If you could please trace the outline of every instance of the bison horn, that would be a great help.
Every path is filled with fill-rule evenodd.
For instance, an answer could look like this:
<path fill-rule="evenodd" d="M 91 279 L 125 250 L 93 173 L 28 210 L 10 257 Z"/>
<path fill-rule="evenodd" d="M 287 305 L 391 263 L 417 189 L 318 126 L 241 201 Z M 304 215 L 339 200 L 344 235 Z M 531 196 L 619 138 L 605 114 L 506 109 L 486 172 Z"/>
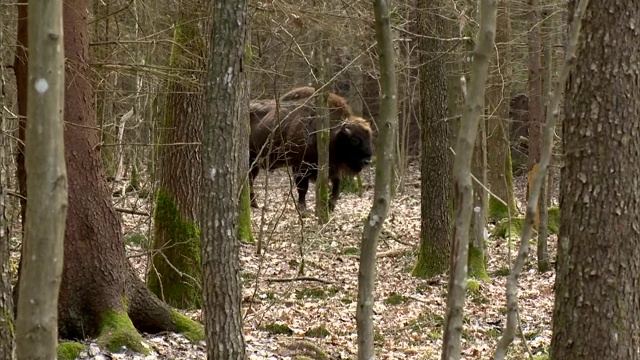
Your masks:
<path fill-rule="evenodd" d="M 350 136 L 352 133 L 351 129 L 349 127 L 345 126 L 343 128 L 344 135 L 345 134 L 348 136 Z"/>

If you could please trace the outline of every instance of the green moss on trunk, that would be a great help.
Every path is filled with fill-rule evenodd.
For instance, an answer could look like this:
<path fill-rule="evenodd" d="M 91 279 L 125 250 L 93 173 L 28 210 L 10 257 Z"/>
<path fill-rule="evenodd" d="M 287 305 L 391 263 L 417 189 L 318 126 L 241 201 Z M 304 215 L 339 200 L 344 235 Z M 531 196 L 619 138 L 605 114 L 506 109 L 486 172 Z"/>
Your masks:
<path fill-rule="evenodd" d="M 171 306 L 183 309 L 201 308 L 203 301 L 200 289 L 202 280 L 201 270 L 200 231 L 194 222 L 184 221 L 171 196 L 163 189 L 159 189 L 157 196 L 154 216 L 155 230 L 154 248 L 162 252 L 153 256 L 148 278 L 148 288 L 161 299 Z"/>
<path fill-rule="evenodd" d="M 240 201 L 239 211 L 238 226 L 238 234 L 239 240 L 245 242 L 250 243 L 254 243 L 253 233 L 252 232 L 251 210 L 250 203 L 250 190 L 248 184 L 249 183 L 245 183 L 242 190 Z"/>
<path fill-rule="evenodd" d="M 509 204 L 511 217 L 517 215 L 517 210 L 515 202 L 515 198 L 513 192 L 513 173 L 511 155 L 510 149 L 507 149 L 505 168 L 505 178 L 508 194 L 509 192 L 509 199 L 501 199 Z M 489 212 L 488 216 L 490 221 L 496 221 L 496 222 L 508 217 L 507 206 L 499 201 L 495 197 L 491 196 L 489 198 Z"/>
<path fill-rule="evenodd" d="M 363 186 L 361 177 L 360 173 L 354 177 L 348 176 L 348 175 L 343 177 L 341 182 L 340 189 L 341 187 L 341 192 L 346 193 L 351 193 L 356 194 L 361 197 L 363 193 Z"/>
<path fill-rule="evenodd" d="M 171 312 L 171 316 L 177 328 L 176 332 L 182 334 L 192 342 L 197 343 L 205 339 L 205 330 L 203 325 L 176 311 Z"/>
<path fill-rule="evenodd" d="M 468 277 L 473 278 L 484 281 L 490 279 L 487 273 L 485 261 L 482 252 L 473 245 L 473 243 L 469 243 L 468 268 Z"/>
<path fill-rule="evenodd" d="M 121 313 L 114 310 L 110 310 L 102 315 L 102 320 L 100 324 L 100 335 L 97 340 L 98 344 L 113 352 L 120 351 L 123 347 L 147 355 L 150 353 L 150 347 L 145 343 L 141 335 L 135 328 L 131 320 L 125 311 Z"/>
<path fill-rule="evenodd" d="M 511 218 L 511 223 L 509 223 L 508 219 L 503 219 L 498 222 L 493 232 L 493 236 L 507 238 L 509 228 L 511 232 L 511 237 L 519 237 L 524 225 L 524 217 L 520 216 Z M 560 209 L 557 207 L 550 207 L 548 210 L 548 228 L 549 234 L 558 234 L 560 217 Z"/>
<path fill-rule="evenodd" d="M 421 241 L 421 244 L 417 261 L 412 271 L 412 275 L 419 278 L 428 279 L 446 272 L 449 268 L 449 256 L 448 251 L 444 251 L 434 246 L 434 243 L 430 241 Z"/>
<path fill-rule="evenodd" d="M 83 344 L 76 342 L 60 342 L 57 348 L 57 360 L 74 360 L 79 357 L 81 352 L 87 348 Z"/>

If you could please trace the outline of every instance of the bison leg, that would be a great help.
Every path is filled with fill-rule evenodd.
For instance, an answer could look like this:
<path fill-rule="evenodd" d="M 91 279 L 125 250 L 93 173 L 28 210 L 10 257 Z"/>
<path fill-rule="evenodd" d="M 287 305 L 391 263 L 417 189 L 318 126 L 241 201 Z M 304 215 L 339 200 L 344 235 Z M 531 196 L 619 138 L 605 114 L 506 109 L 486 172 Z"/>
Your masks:
<path fill-rule="evenodd" d="M 298 193 L 298 208 L 302 211 L 306 211 L 306 195 L 308 190 L 309 184 L 309 174 L 304 174 L 296 173 L 295 180 Z"/>
<path fill-rule="evenodd" d="M 251 207 L 256 208 L 258 208 L 258 206 L 255 195 L 253 185 L 254 184 L 254 180 L 257 176 L 260 170 L 258 166 L 251 167 L 249 179 L 250 193 L 250 197 Z"/>
<path fill-rule="evenodd" d="M 329 201 L 329 209 L 332 213 L 334 211 L 336 204 L 340 194 L 340 188 L 341 178 L 340 176 L 336 176 L 331 179 L 332 183 L 332 190 L 331 195 Z"/>

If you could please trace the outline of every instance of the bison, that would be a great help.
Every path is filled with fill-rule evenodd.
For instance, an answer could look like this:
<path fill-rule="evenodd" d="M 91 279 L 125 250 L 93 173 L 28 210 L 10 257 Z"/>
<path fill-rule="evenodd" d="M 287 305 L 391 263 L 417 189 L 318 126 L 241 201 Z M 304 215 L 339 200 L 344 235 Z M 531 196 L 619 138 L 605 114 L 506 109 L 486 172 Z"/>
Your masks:
<path fill-rule="evenodd" d="M 253 182 L 260 169 L 274 170 L 283 167 L 292 167 L 298 194 L 298 207 L 302 210 L 306 209 L 306 195 L 310 181 L 316 181 L 318 159 L 315 121 L 317 112 L 312 97 L 315 93 L 314 87 L 300 87 L 292 90 L 281 97 L 277 108 L 275 100 L 252 101 L 250 105 L 250 115 L 251 131 L 249 144 L 250 148 L 250 194 L 252 207 L 257 207 L 253 186 Z M 329 177 L 332 185 L 329 207 L 333 212 L 339 196 L 342 173 L 354 175 L 359 173 L 363 168 L 371 163 L 372 153 L 372 130 L 368 121 L 355 115 L 345 99 L 335 94 L 329 94 L 328 100 L 330 123 Z"/>

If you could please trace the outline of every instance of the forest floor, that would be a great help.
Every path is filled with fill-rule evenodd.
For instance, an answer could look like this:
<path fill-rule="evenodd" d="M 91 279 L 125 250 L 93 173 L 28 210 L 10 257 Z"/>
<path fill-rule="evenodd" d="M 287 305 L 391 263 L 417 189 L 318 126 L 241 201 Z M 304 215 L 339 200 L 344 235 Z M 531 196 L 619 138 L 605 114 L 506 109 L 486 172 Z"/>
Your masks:
<path fill-rule="evenodd" d="M 343 194 L 329 223 L 319 226 L 313 216 L 301 218 L 294 207 L 289 188 L 289 181 L 286 172 L 277 171 L 270 174 L 268 205 L 264 211 L 253 209 L 254 237 L 262 239 L 262 254 L 256 255 L 257 244 L 243 244 L 241 250 L 244 327 L 249 359 L 293 359 L 300 355 L 322 360 L 317 352 L 322 351 L 328 359 L 355 359 L 357 354 L 356 314 L 358 257 L 363 222 L 369 212 L 373 196 L 373 171 L 369 169 L 363 173 L 364 195 Z M 440 359 L 446 302 L 447 275 L 428 280 L 411 277 L 411 271 L 416 259 L 420 230 L 420 193 L 419 170 L 414 164 L 407 173 L 404 191 L 394 198 L 379 243 L 374 312 L 377 359 Z M 489 281 L 479 282 L 479 291 L 466 293 L 462 350 L 464 359 L 488 359 L 492 357 L 506 320 L 505 287 L 509 258 L 515 259 L 519 242 L 490 237 L 487 248 Z M 532 355 L 545 354 L 550 342 L 554 271 L 543 274 L 536 272 L 535 241 L 519 282 L 520 331 L 510 348 L 508 359 L 525 359 Z M 175 333 L 145 336 L 155 352 L 145 359 L 207 359 L 203 344 L 194 345 Z M 148 231 L 150 219 L 135 215 L 123 214 L 125 239 Z M 138 199 L 120 198 L 118 206 L 150 208 Z M 264 203 L 264 173 L 256 183 L 259 205 Z M 522 201 L 524 194 L 525 178 L 516 178 L 516 196 Z M 132 259 L 142 278 L 147 264 L 139 256 Z M 108 354 L 113 359 L 143 359 L 143 356 Z M 551 235 L 549 242 L 550 255 L 555 259 L 556 237 Z M 315 202 L 313 185 L 307 199 L 308 208 L 313 209 Z M 105 354 L 94 346 L 94 353 L 85 358 L 103 359 Z M 141 252 L 140 246 L 130 243 L 126 246 L 132 254 Z M 199 321 L 200 310 L 187 313 Z M 304 273 L 298 273 L 304 259 Z"/>

